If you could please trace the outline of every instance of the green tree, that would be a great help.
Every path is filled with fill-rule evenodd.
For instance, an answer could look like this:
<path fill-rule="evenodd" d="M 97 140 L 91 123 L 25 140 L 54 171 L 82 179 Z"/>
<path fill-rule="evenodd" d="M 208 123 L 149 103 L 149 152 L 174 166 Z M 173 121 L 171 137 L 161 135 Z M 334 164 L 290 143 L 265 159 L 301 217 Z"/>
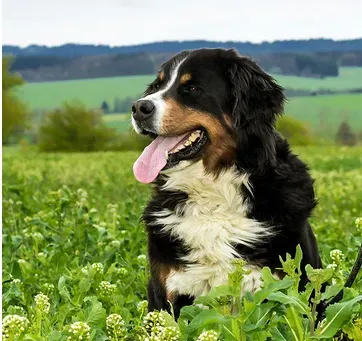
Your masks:
<path fill-rule="evenodd" d="M 101 107 L 101 108 L 104 113 L 105 114 L 106 114 L 110 113 L 110 109 L 108 103 L 105 101 L 103 101 Z"/>
<path fill-rule="evenodd" d="M 76 102 L 72 103 L 65 103 L 62 107 L 49 112 L 46 116 L 45 121 L 41 126 L 39 130 L 38 142 L 40 150 L 45 151 L 64 151 L 68 152 L 77 151 L 87 152 L 88 151 L 105 150 L 116 138 L 115 130 L 105 126 L 100 112 L 96 110 L 89 110 L 82 104 Z"/>
<path fill-rule="evenodd" d="M 353 133 L 351 128 L 347 121 L 343 121 L 339 127 L 336 138 L 337 142 L 338 143 L 342 145 L 352 146 L 356 145 L 357 141 L 356 135 Z"/>
<path fill-rule="evenodd" d="M 17 95 L 16 90 L 20 85 L 24 84 L 24 80 L 18 75 L 10 72 L 10 68 L 12 60 L 10 57 L 3 57 L 2 62 L 2 128 L 3 140 L 7 139 L 12 131 L 16 128 L 18 129 L 22 129 L 26 127 L 27 115 L 27 109 L 24 103 L 19 99 Z"/>

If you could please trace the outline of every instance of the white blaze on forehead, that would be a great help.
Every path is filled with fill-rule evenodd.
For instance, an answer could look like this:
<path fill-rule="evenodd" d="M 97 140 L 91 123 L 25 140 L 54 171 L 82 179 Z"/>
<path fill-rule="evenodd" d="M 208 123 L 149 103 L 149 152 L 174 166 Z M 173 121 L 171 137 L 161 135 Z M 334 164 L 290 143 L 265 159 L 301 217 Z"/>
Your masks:
<path fill-rule="evenodd" d="M 155 93 L 145 96 L 139 100 L 151 100 L 154 104 L 156 109 L 155 113 L 153 117 L 154 123 L 154 127 L 159 133 L 160 131 L 165 110 L 165 102 L 163 98 L 163 94 L 167 92 L 175 83 L 177 79 L 179 69 L 182 64 L 186 59 L 186 57 L 176 64 L 171 72 L 171 76 L 168 82 L 164 88 Z"/>

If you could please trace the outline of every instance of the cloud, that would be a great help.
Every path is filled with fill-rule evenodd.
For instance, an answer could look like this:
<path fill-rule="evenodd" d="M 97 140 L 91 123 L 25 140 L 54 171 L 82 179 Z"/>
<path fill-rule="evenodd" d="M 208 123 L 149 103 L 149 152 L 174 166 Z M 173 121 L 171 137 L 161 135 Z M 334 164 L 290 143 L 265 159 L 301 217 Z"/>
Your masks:
<path fill-rule="evenodd" d="M 194 39 L 250 41 L 255 42 L 290 39 L 327 38 L 342 39 L 359 37 L 362 31 L 360 16 L 362 9 L 362 2 L 355 0 L 338 1 L 334 0 L 307 0 L 291 2 L 287 0 L 261 0 L 252 2 L 237 0 L 185 0 L 181 1 L 159 0 L 64 0 L 60 1 L 38 0 L 3 0 L 3 43 L 26 45 L 33 43 L 52 45 L 57 45 L 68 42 L 119 45 L 124 45 L 165 40 L 189 40 Z"/>

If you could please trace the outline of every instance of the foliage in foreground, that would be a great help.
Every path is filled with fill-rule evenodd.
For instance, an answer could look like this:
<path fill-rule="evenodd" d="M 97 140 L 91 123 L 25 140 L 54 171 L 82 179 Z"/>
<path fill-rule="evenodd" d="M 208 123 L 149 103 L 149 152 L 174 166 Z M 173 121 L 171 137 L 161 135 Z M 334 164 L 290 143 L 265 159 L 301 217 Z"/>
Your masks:
<path fill-rule="evenodd" d="M 352 223 L 360 214 L 357 210 L 362 197 L 359 185 L 362 178 L 359 149 L 329 149 L 307 148 L 300 151 L 314 170 L 313 174 L 317 179 L 317 195 L 321 199 L 313 220 L 323 259 L 328 266 L 324 271 L 307 269 L 312 283 L 304 293 L 298 294 L 296 289 L 299 278 L 299 252 L 295 260 L 287 258 L 283 266 L 289 275 L 280 281 L 274 279 L 267 268 L 263 269 L 264 288 L 254 295 L 248 294 L 242 299 L 238 294 L 238 284 L 244 273 L 241 263 L 235 263 L 236 271 L 230 275 L 229 285 L 217 288 L 207 296 L 198 299 L 199 306 L 185 307 L 177 325 L 167 313 L 147 314 L 146 291 L 147 268 L 145 253 L 145 236 L 138 222 L 141 210 L 148 197 L 148 187 L 135 183 L 131 171 L 131 165 L 137 155 L 132 153 L 78 154 L 32 154 L 10 153 L 4 155 L 3 248 L 3 321 L 8 339 L 59 340 L 219 340 L 302 340 L 317 338 L 331 340 L 340 328 L 352 339 L 359 340 L 361 321 L 360 297 L 358 293 L 362 291 L 361 275 L 353 289 L 346 290 L 342 302 L 330 307 L 322 324 L 314 327 L 316 302 L 333 297 L 341 287 L 355 258 L 357 249 L 361 241 L 361 231 L 357 232 Z M 331 284 L 323 295 L 316 295 L 314 302 L 307 304 L 312 287 L 319 289 L 322 282 L 327 280 Z M 342 249 L 343 253 L 336 251 L 329 253 L 334 248 Z"/>

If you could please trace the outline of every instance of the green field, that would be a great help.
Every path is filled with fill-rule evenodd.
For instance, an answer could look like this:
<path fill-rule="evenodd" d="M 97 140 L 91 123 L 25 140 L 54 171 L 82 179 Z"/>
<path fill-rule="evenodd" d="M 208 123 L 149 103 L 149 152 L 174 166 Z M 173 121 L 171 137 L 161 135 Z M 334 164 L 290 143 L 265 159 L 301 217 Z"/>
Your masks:
<path fill-rule="evenodd" d="M 110 106 L 113 106 L 115 97 L 122 99 L 128 97 L 134 97 L 140 95 L 145 89 L 147 84 L 151 82 L 154 76 L 148 75 L 143 76 L 134 76 L 107 78 L 102 78 L 82 80 L 62 81 L 38 83 L 29 83 L 24 85 L 22 89 L 19 89 L 19 96 L 24 99 L 31 109 L 50 109 L 59 106 L 62 102 L 72 100 L 77 100 L 92 108 L 99 108 L 103 101 L 107 101 Z"/>
<path fill-rule="evenodd" d="M 115 97 L 122 99 L 129 97 L 136 97 L 144 91 L 146 85 L 154 78 L 151 74 L 144 76 L 136 76 L 82 80 L 36 83 L 29 83 L 19 89 L 19 93 L 31 109 L 49 109 L 60 105 L 63 101 L 77 100 L 92 108 L 100 106 L 105 99 L 112 109 Z M 362 94 L 342 94 L 311 97 L 291 97 L 286 104 L 285 110 L 286 114 L 309 123 L 314 133 L 323 136 L 334 136 L 340 123 L 344 120 L 348 121 L 356 133 L 362 132 Z M 297 89 L 308 90 L 326 89 L 343 90 L 362 87 L 362 68 L 346 68 L 340 68 L 340 76 L 336 78 L 317 79 L 278 75 L 274 76 L 284 87 Z M 104 116 L 108 126 L 123 131 L 130 127 L 128 116 L 113 114 Z"/>
<path fill-rule="evenodd" d="M 283 87 L 293 89 L 298 89 L 312 91 L 323 89 L 338 90 L 346 90 L 360 88 L 362 87 L 362 67 L 343 67 L 339 69 L 339 77 L 329 77 L 322 79 L 303 77 L 294 76 L 274 75 L 277 80 Z"/>
<path fill-rule="evenodd" d="M 340 95 L 330 95 L 310 97 L 297 97 L 289 99 L 285 107 L 285 113 L 310 125 L 314 134 L 326 137 L 334 137 L 342 120 L 347 120 L 350 124 L 353 130 L 357 133 L 362 132 L 362 94 L 342 94 Z M 104 119 L 108 126 L 116 129 L 121 132 L 125 131 L 131 127 L 129 114 L 110 114 L 104 115 Z"/>
<path fill-rule="evenodd" d="M 152 81 L 154 75 L 146 75 L 144 76 L 134 76 L 80 80 L 51 82 L 37 83 L 29 83 L 23 86 L 23 89 L 19 90 L 21 96 L 28 104 L 31 109 L 46 109 L 53 108 L 60 105 L 64 101 L 76 99 L 84 103 L 90 107 L 100 107 L 102 103 L 105 99 L 112 108 L 115 97 L 124 98 L 129 96 L 134 97 L 139 96 L 145 89 L 146 85 Z M 306 78 L 293 76 L 274 75 L 280 84 L 287 88 L 307 90 L 327 89 L 344 90 L 358 88 L 362 88 L 362 68 L 341 68 L 339 77 L 335 77 L 323 79 Z"/>
<path fill-rule="evenodd" d="M 362 94 L 339 94 L 337 95 L 332 95 L 309 97 L 297 97 L 289 99 L 285 107 L 285 113 L 298 119 L 309 123 L 315 133 L 326 136 L 327 135 L 335 136 L 339 125 L 342 121 L 347 120 L 356 133 L 362 132 Z"/>
<path fill-rule="evenodd" d="M 108 127 L 113 128 L 120 132 L 123 132 L 131 129 L 132 125 L 131 124 L 131 119 L 130 114 L 124 113 L 119 114 L 115 113 L 113 114 L 108 114 L 103 116 L 104 121 Z"/>
<path fill-rule="evenodd" d="M 220 291 L 217 297 L 206 297 L 201 303 L 211 308 L 206 311 L 197 306 L 186 309 L 177 325 L 168 318 L 156 331 L 164 336 L 150 338 L 150 331 L 142 321 L 145 311 L 142 301 L 146 299 L 146 282 L 148 270 L 145 258 L 146 250 L 146 237 L 139 218 L 150 192 L 149 186 L 137 183 L 132 174 L 132 164 L 139 153 L 40 154 L 34 151 L 4 148 L 3 160 L 3 316 L 13 315 L 18 324 L 10 324 L 10 318 L 4 318 L 7 328 L 2 340 L 136 340 L 147 341 L 195 340 L 203 330 L 212 329 L 222 336 L 206 340 L 310 340 L 309 329 L 314 326 L 306 317 L 310 312 L 303 294 L 296 294 L 290 283 L 295 283 L 289 276 L 278 282 L 265 274 L 265 281 L 272 281 L 271 285 L 261 291 L 262 295 L 268 290 L 274 290 L 275 299 L 279 298 L 283 303 L 260 302 L 256 305 L 252 295 L 239 302 L 238 296 L 234 298 L 244 308 L 237 313 L 226 306 L 231 292 Z M 353 263 L 362 240 L 361 233 L 355 226 L 355 219 L 361 216 L 362 188 L 362 148 L 332 148 L 311 147 L 296 149 L 301 158 L 308 163 L 316 180 L 315 186 L 319 203 L 311 221 L 317 236 L 324 265 L 331 264 L 330 251 L 337 248 L 345 254 L 335 270 L 325 270 L 325 274 L 333 272 L 334 284 L 328 290 L 333 296 L 345 279 Z M 358 319 L 352 324 L 353 318 L 362 317 L 362 310 L 356 305 L 342 303 L 344 318 L 338 318 L 341 306 L 337 305 L 317 333 L 325 336 L 324 340 L 332 340 L 333 328 L 342 325 L 351 332 L 354 327 L 355 340 L 359 340 Z M 344 301 L 348 301 L 362 290 L 361 274 L 354 289 L 346 291 Z M 166 338 L 166 330 L 175 334 L 181 330 L 182 338 Z M 20 325 L 25 327 L 21 337 L 13 336 L 21 332 Z M 115 324 L 122 318 L 125 324 Z M 254 314 L 249 310 L 255 306 Z"/>

